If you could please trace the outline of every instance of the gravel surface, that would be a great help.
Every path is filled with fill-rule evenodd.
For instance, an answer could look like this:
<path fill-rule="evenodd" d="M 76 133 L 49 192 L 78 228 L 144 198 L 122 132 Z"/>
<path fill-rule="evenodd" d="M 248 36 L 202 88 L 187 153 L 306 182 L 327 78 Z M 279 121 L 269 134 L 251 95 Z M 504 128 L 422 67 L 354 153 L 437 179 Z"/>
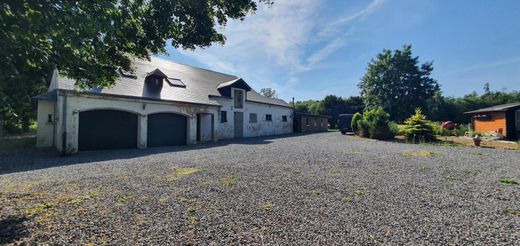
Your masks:
<path fill-rule="evenodd" d="M 0 153 L 1 172 L 0 179 L 0 243 L 19 243 L 65 245 L 70 244 L 162 245 L 169 244 L 227 245 L 232 244 L 309 245 L 382 244 L 389 245 L 512 245 L 520 242 L 520 185 L 499 182 L 502 177 L 520 181 L 520 151 L 477 148 L 403 144 L 362 139 L 333 132 L 307 135 L 293 135 L 274 138 L 257 138 L 181 147 L 93 152 L 85 152 L 69 157 L 59 157 L 52 151 L 37 150 Z"/>

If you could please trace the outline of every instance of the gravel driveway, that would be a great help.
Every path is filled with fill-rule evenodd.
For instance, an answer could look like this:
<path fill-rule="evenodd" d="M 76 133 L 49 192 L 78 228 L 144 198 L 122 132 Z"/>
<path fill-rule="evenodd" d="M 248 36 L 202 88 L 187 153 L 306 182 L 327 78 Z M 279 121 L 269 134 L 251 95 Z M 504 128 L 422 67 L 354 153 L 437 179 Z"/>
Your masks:
<path fill-rule="evenodd" d="M 520 181 L 520 151 L 404 144 L 363 139 L 333 132 L 307 135 L 293 135 L 274 138 L 255 138 L 184 147 L 94 152 L 85 152 L 69 157 L 57 157 L 54 152 L 35 150 L 0 154 L 1 171 L 0 180 L 0 244 L 13 242 L 44 243 L 61 245 L 74 244 L 159 245 L 170 244 L 227 245 L 232 244 L 311 245 L 377 244 L 410 245 L 424 244 L 453 245 L 511 245 L 520 242 L 520 185 L 499 182 L 502 177 Z"/>

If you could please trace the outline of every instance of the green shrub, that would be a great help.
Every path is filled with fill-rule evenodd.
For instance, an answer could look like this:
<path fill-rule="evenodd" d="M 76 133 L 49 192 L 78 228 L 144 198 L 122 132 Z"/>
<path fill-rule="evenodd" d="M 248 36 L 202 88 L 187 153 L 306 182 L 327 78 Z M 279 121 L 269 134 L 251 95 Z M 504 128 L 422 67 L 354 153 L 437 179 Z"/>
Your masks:
<path fill-rule="evenodd" d="M 362 120 L 358 120 L 358 135 L 364 137 L 368 137 L 374 139 L 388 139 L 393 138 L 398 131 L 397 126 L 392 124 L 390 120 L 390 115 L 380 108 L 365 111 L 363 115 Z"/>
<path fill-rule="evenodd" d="M 427 123 L 430 125 L 433 131 L 434 135 L 443 135 L 447 130 L 442 128 L 442 123 L 440 122 L 436 122 L 428 121 Z"/>
<path fill-rule="evenodd" d="M 423 115 L 421 109 L 416 109 L 415 114 L 413 115 L 405 121 L 406 128 L 405 131 L 405 135 L 408 140 L 419 141 L 431 141 L 435 139 L 434 134 L 434 130 L 432 126 L 430 121 L 427 120 L 425 115 Z"/>
<path fill-rule="evenodd" d="M 368 138 L 369 136 L 369 126 L 367 121 L 363 119 L 362 119 L 357 122 L 357 132 L 356 132 L 359 136 Z"/>
<path fill-rule="evenodd" d="M 443 130 L 449 134 L 449 136 L 464 136 L 466 132 L 469 132 L 469 128 L 468 124 L 462 124 L 458 126 L 453 130 Z"/>
<path fill-rule="evenodd" d="M 389 128 L 392 133 L 394 133 L 394 136 L 398 134 L 399 134 L 400 130 L 399 125 L 395 122 L 391 121 L 390 123 L 389 121 Z"/>
<path fill-rule="evenodd" d="M 363 117 L 362 116 L 359 112 L 356 112 L 353 116 L 351 123 L 352 132 L 356 134 L 357 134 L 359 121 L 361 121 Z"/>
<path fill-rule="evenodd" d="M 459 125 L 455 128 L 451 130 L 446 129 L 442 127 L 442 122 L 430 122 L 430 124 L 432 127 L 435 135 L 448 136 L 464 136 L 464 135 L 468 130 L 468 126 L 464 124 Z"/>

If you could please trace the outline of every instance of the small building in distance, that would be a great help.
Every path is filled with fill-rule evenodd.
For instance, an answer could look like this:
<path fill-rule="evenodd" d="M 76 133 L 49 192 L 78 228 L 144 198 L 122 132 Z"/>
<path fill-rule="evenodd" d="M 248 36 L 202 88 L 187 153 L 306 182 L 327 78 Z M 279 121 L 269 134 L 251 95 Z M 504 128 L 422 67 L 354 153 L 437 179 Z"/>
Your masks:
<path fill-rule="evenodd" d="M 296 112 L 294 115 L 294 131 L 297 132 L 320 132 L 327 131 L 328 129 L 328 119 L 332 117 L 325 115 L 316 115 L 312 114 L 300 113 Z"/>
<path fill-rule="evenodd" d="M 489 107 L 471 111 L 464 113 L 471 117 L 471 122 L 473 126 L 473 131 L 481 133 L 493 133 L 491 134 L 501 133 L 505 139 L 512 140 L 516 140 L 520 139 L 520 102 L 517 102 Z"/>

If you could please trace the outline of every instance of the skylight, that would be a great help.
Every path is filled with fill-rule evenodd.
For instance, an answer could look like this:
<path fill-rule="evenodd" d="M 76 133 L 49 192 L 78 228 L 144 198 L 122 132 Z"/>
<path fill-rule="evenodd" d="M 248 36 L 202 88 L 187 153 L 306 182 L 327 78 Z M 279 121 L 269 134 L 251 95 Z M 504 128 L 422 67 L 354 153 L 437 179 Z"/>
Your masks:
<path fill-rule="evenodd" d="M 136 75 L 131 73 L 131 72 L 124 71 L 121 67 L 118 67 L 116 71 L 119 75 L 123 77 L 128 78 L 136 79 L 137 77 Z"/>
<path fill-rule="evenodd" d="M 167 80 L 168 84 L 172 87 L 180 87 L 185 88 L 186 86 L 182 81 L 181 79 L 173 78 L 167 78 Z"/>

